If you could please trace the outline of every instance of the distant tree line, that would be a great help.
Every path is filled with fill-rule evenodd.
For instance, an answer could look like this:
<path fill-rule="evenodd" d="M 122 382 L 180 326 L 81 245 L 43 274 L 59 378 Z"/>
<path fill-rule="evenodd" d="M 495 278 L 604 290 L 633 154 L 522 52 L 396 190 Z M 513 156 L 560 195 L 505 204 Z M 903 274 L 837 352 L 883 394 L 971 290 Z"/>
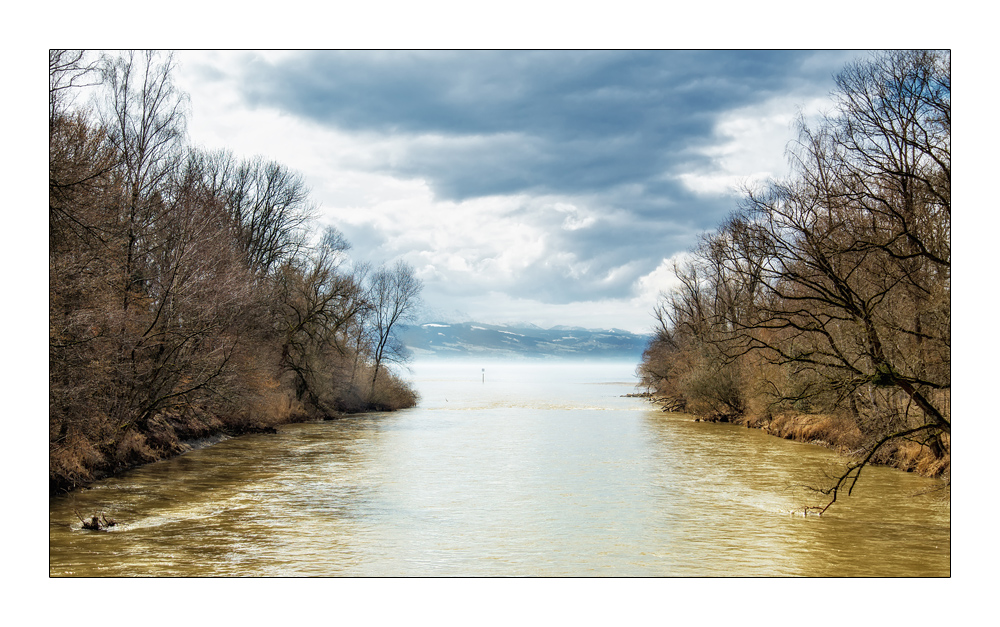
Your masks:
<path fill-rule="evenodd" d="M 950 53 L 929 51 L 880 52 L 846 67 L 836 78 L 835 107 L 814 129 L 800 119 L 798 140 L 789 151 L 792 176 L 746 189 L 740 207 L 715 232 L 705 235 L 689 261 L 675 268 L 681 286 L 662 296 L 656 310 L 658 328 L 638 370 L 646 386 L 707 418 L 776 425 L 792 416 L 808 417 L 803 423 L 814 427 L 824 421 L 826 433 L 813 433 L 813 439 L 837 440 L 857 458 L 825 491 L 835 501 L 839 490 L 852 488 L 866 463 L 877 461 L 939 474 L 950 467 Z"/>
<path fill-rule="evenodd" d="M 172 55 L 146 51 L 94 57 L 82 51 L 50 50 L 49 385 L 50 491 L 69 489 L 108 473 L 178 453 L 183 441 L 215 434 L 261 431 L 290 420 L 331 417 L 346 412 L 395 409 L 415 405 L 416 395 L 387 366 L 406 357 L 394 337 L 395 325 L 412 317 L 422 286 L 406 263 L 377 269 L 348 265 L 348 243 L 335 228 L 316 233 L 313 204 L 302 176 L 267 158 L 239 159 L 227 151 L 208 152 L 186 145 L 187 96 L 174 86 Z M 101 96 L 95 105 L 77 106 L 84 87 Z"/>

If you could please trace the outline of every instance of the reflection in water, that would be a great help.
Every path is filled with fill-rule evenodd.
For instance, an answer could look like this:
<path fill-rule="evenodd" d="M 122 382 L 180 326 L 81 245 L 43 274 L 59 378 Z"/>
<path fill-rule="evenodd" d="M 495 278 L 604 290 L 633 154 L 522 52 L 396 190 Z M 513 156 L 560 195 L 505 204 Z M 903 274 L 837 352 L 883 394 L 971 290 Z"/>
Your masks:
<path fill-rule="evenodd" d="M 870 468 L 854 496 L 842 500 L 822 518 L 801 516 L 802 505 L 824 503 L 826 498 L 805 487 L 826 485 L 825 474 L 836 471 L 845 462 L 824 448 L 775 439 L 759 431 L 734 426 L 695 423 L 678 415 L 648 414 L 658 444 L 654 449 L 661 456 L 653 484 L 661 488 L 660 501 L 683 504 L 670 524 L 683 529 L 687 538 L 677 543 L 691 559 L 709 557 L 703 574 L 845 576 L 944 576 L 950 572 L 950 509 L 939 493 L 918 495 L 938 482 L 884 468 Z"/>
<path fill-rule="evenodd" d="M 857 492 L 820 518 L 790 512 L 823 499 L 800 486 L 823 483 L 822 472 L 835 472 L 844 461 L 825 449 L 781 440 L 739 427 L 695 423 L 688 417 L 660 413 L 640 399 L 620 398 L 632 390 L 632 365 L 488 365 L 484 384 L 480 365 L 423 364 L 413 377 L 422 396 L 421 407 L 397 413 L 359 416 L 338 421 L 284 426 L 278 435 L 237 438 L 95 484 L 94 489 L 50 500 L 50 571 L 52 575 L 712 575 L 949 575 L 949 504 L 938 495 L 915 495 L 938 482 L 879 467 L 867 472 Z M 123 524 L 108 533 L 81 531 L 73 508 L 85 513 L 103 509 Z"/>

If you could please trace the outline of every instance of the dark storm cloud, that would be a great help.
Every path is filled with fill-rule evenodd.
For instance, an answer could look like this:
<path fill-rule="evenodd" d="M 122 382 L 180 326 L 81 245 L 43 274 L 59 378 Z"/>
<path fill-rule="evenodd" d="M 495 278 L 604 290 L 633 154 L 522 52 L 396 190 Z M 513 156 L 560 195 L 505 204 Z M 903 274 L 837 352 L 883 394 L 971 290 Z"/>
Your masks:
<path fill-rule="evenodd" d="M 404 157 L 384 165 L 384 170 L 400 175 L 425 178 L 440 198 L 459 200 L 486 195 L 524 193 L 586 193 L 627 184 L 646 185 L 667 173 L 708 163 L 697 151 L 710 139 L 715 121 L 724 112 L 829 81 L 841 57 L 834 63 L 807 63 L 809 54 L 770 51 L 728 52 L 640 52 L 536 52 L 308 53 L 270 65 L 259 61 L 244 82 L 245 96 L 252 104 L 270 106 L 341 129 L 390 134 L 442 137 L 444 141 L 412 143 Z"/>
<path fill-rule="evenodd" d="M 777 100 L 785 103 L 825 97 L 833 86 L 832 77 L 854 54 L 830 52 L 647 51 L 643 52 L 320 52 L 299 54 L 270 63 L 257 59 L 240 80 L 243 97 L 253 106 L 272 108 L 334 129 L 374 136 L 380 146 L 362 166 L 398 177 L 425 180 L 438 200 L 460 201 L 488 196 L 516 197 L 501 210 L 505 216 L 539 229 L 545 239 L 545 253 L 515 274 L 493 274 L 487 287 L 476 272 L 442 271 L 438 291 L 469 295 L 487 289 L 550 304 L 633 297 L 639 287 L 638 279 L 654 271 L 665 258 L 696 245 L 698 234 L 716 226 L 735 205 L 716 185 L 711 193 L 694 193 L 680 175 L 722 180 L 734 173 L 721 168 L 712 151 L 732 139 L 718 136 L 718 124 L 728 113 Z M 361 250 L 390 244 L 373 226 L 344 229 Z M 491 253 L 466 258 L 472 268 L 480 268 Z M 484 229 L 496 223 L 484 216 Z M 768 115 L 767 106 L 753 115 Z"/>
<path fill-rule="evenodd" d="M 246 90 L 249 98 L 340 127 L 388 132 L 468 134 L 522 132 L 564 139 L 583 136 L 601 137 L 708 123 L 712 113 L 772 92 L 787 90 L 796 68 L 802 65 L 800 55 L 777 52 L 440 52 L 408 53 L 318 52 L 286 59 L 274 65 L 259 63 Z M 683 113 L 678 119 L 663 113 Z"/>

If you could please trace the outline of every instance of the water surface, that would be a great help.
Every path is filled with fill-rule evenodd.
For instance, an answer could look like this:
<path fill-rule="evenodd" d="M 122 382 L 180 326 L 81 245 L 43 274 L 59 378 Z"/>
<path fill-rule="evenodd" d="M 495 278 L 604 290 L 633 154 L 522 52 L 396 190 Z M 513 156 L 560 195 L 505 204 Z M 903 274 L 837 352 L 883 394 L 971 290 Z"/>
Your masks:
<path fill-rule="evenodd" d="M 838 473 L 845 461 L 824 448 L 782 440 L 740 427 L 694 422 L 690 416 L 662 413 L 642 399 L 621 397 L 634 390 L 633 364 L 429 363 L 416 364 L 412 377 L 423 399 L 417 408 L 389 414 L 371 414 L 335 421 L 282 426 L 279 434 L 239 437 L 93 484 L 93 489 L 50 500 L 50 573 L 54 576 L 211 576 L 215 575 L 442 576 L 949 576 L 950 572 L 950 507 L 936 481 L 885 468 L 868 468 L 853 497 L 841 500 L 822 517 L 802 517 L 802 507 L 825 502 L 803 486 L 824 484 L 824 473 Z M 75 512 L 103 511 L 123 523 L 106 533 L 81 530 Z"/>

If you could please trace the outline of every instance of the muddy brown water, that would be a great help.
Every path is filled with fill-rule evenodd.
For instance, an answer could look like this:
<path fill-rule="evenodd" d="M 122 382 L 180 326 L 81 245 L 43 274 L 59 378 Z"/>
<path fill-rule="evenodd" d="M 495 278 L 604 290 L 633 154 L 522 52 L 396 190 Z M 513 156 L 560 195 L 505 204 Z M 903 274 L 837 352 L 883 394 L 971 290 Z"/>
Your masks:
<path fill-rule="evenodd" d="M 825 448 L 782 440 L 753 429 L 695 422 L 688 416 L 660 412 L 643 399 L 620 396 L 634 391 L 633 364 L 540 364 L 422 363 L 411 375 L 423 399 L 417 408 L 396 413 L 361 415 L 337 421 L 282 426 L 277 434 L 235 438 L 93 484 L 92 489 L 50 499 L 50 575 L 67 576 L 950 576 L 950 504 L 938 481 L 886 468 L 868 468 L 852 497 L 841 500 L 823 517 L 801 515 L 802 507 L 825 502 L 808 488 L 843 468 L 844 460 Z M 103 512 L 121 522 L 109 532 L 83 531 L 74 512 Z"/>

